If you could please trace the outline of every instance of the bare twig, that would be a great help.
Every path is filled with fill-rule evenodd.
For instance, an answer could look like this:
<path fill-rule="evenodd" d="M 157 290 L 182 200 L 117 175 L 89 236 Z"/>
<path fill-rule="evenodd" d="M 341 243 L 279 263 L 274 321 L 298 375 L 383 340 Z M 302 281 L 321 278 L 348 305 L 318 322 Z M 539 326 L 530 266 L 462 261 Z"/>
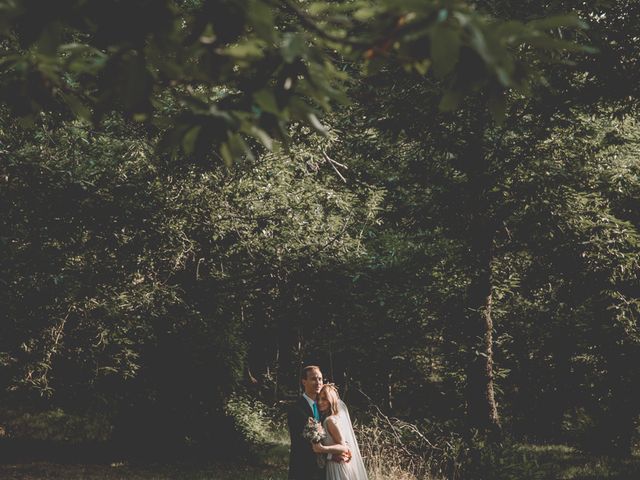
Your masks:
<path fill-rule="evenodd" d="M 346 179 L 341 173 L 336 166 L 336 165 L 341 167 L 342 168 L 347 169 L 347 166 L 338 162 L 334 160 L 327 154 L 325 150 L 322 150 L 323 156 L 325 160 L 329 163 L 340 178 L 344 183 L 347 183 Z"/>
<path fill-rule="evenodd" d="M 371 398 L 359 389 L 357 390 L 369 400 L 371 406 L 375 408 L 379 416 L 383 418 L 390 427 L 394 433 L 399 442 L 402 443 L 400 438 L 396 431 L 405 428 L 410 430 L 421 438 L 426 443 L 432 448 L 438 450 L 442 450 L 442 448 L 436 446 L 431 443 L 419 430 L 416 426 L 406 422 L 394 417 L 390 417 L 384 414 L 378 406 L 373 402 Z M 397 426 L 394 423 L 394 421 L 401 425 Z"/>

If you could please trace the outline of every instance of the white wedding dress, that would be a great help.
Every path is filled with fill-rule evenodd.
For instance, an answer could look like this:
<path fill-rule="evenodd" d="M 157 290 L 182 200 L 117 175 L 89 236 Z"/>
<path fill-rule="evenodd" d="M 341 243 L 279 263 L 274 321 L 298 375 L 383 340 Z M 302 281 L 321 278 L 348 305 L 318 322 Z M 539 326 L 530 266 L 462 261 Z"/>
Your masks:
<path fill-rule="evenodd" d="M 351 460 L 346 463 L 335 462 L 330 460 L 326 462 L 326 480 L 368 480 L 368 478 L 355 436 L 348 410 L 344 402 L 340 401 L 338 414 L 331 416 L 324 420 L 323 427 L 326 433 L 326 438 L 322 441 L 323 445 L 328 446 L 336 444 L 327 427 L 327 422 L 334 421 L 341 435 L 352 455 Z"/>

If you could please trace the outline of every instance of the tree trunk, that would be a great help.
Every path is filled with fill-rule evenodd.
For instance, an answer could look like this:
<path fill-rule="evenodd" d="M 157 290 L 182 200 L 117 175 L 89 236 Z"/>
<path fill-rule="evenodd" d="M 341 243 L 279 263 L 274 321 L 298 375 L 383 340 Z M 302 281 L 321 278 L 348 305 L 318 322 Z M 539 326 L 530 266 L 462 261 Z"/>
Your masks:
<path fill-rule="evenodd" d="M 280 358 L 280 351 L 279 340 L 276 344 L 276 353 L 274 369 L 275 370 L 274 374 L 273 399 L 273 403 L 274 405 L 278 403 L 279 399 L 278 390 L 279 392 L 279 380 Z"/>
<path fill-rule="evenodd" d="M 496 228 L 496 223 L 491 210 L 489 195 L 491 190 L 493 177 L 490 168 L 491 162 L 483 147 L 487 119 L 485 114 L 477 113 L 470 126 L 470 134 L 466 156 L 462 160 L 462 166 L 468 178 L 468 210 L 471 214 L 469 221 L 469 271 L 470 281 L 466 296 L 464 320 L 465 340 L 464 348 L 467 352 L 466 379 L 466 393 L 467 413 L 469 426 L 488 434 L 490 438 L 499 438 L 501 429 L 494 391 L 493 338 L 492 305 L 492 279 L 493 247 Z"/>
<path fill-rule="evenodd" d="M 468 330 L 466 347 L 469 353 L 467 369 L 467 389 L 466 394 L 468 419 L 471 427 L 479 429 L 494 436 L 499 435 L 501 429 L 494 390 L 493 342 L 493 324 L 491 315 L 492 303 L 492 283 L 491 266 L 493 258 L 493 233 L 490 220 L 478 219 L 478 224 L 471 240 L 471 252 L 476 260 L 472 279 L 468 290 L 465 322 Z"/>

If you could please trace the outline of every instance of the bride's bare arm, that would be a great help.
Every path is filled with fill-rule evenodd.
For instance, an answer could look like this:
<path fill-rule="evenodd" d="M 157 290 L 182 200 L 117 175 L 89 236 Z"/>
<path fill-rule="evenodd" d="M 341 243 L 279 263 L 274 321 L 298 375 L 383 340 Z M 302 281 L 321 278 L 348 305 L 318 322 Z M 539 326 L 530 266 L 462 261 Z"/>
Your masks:
<path fill-rule="evenodd" d="M 336 444 L 328 446 L 325 446 L 321 444 L 313 444 L 313 451 L 317 453 L 332 454 L 339 454 L 344 453 L 348 451 L 348 447 L 346 445 L 338 427 L 332 417 L 326 422 L 327 429 L 334 440 Z"/>

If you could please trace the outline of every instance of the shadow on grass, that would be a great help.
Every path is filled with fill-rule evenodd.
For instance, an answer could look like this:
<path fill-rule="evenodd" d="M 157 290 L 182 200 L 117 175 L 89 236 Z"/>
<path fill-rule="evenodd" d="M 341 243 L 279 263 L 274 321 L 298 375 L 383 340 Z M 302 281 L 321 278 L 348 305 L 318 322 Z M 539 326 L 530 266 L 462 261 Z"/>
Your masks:
<path fill-rule="evenodd" d="M 522 454 L 525 459 L 536 463 L 539 469 L 539 478 L 552 480 L 640 480 L 640 458 L 636 456 L 624 459 L 608 457 L 590 456 L 570 447 L 563 445 L 538 445 L 524 444 L 518 446 L 517 451 Z"/>
<path fill-rule="evenodd" d="M 288 454 L 289 448 L 287 442 L 276 442 L 255 446 L 250 456 L 243 459 L 216 460 L 215 452 L 176 452 L 160 460 L 157 456 L 153 459 L 136 458 L 119 454 L 113 449 L 100 450 L 104 445 L 52 445 L 45 442 L 16 445 L 9 445 L 1 441 L 0 478 L 8 480 L 50 480 L 54 479 L 77 480 L 210 480 L 283 480 L 287 479 Z M 498 471 L 500 479 L 536 480 L 640 480 L 640 457 L 624 459 L 589 456 L 573 448 L 563 445 L 545 445 L 519 444 L 514 447 L 507 460 Z"/>
<path fill-rule="evenodd" d="M 256 446 L 253 452 L 242 459 L 221 460 L 215 449 L 185 449 L 173 452 L 162 451 L 158 452 L 141 449 L 133 454 L 110 444 L 101 443 L 80 445 L 61 442 L 30 441 L 24 442 L 2 440 L 0 444 L 0 478 L 4 480 L 47 480 L 52 479 L 81 480 L 210 480 L 283 480 L 287 478 L 288 444 L 278 443 Z"/>
<path fill-rule="evenodd" d="M 183 465 L 143 465 L 115 464 L 111 465 L 77 464 L 59 464 L 44 462 L 37 462 L 28 464 L 0 465 L 0 477 L 4 480 L 51 480 L 55 479 L 74 480 L 118 480 L 122 479 L 133 480 L 234 480 L 284 480 L 288 477 L 286 470 L 276 469 L 268 467 L 254 467 L 241 465 L 217 463 L 197 466 L 187 464 Z"/>

